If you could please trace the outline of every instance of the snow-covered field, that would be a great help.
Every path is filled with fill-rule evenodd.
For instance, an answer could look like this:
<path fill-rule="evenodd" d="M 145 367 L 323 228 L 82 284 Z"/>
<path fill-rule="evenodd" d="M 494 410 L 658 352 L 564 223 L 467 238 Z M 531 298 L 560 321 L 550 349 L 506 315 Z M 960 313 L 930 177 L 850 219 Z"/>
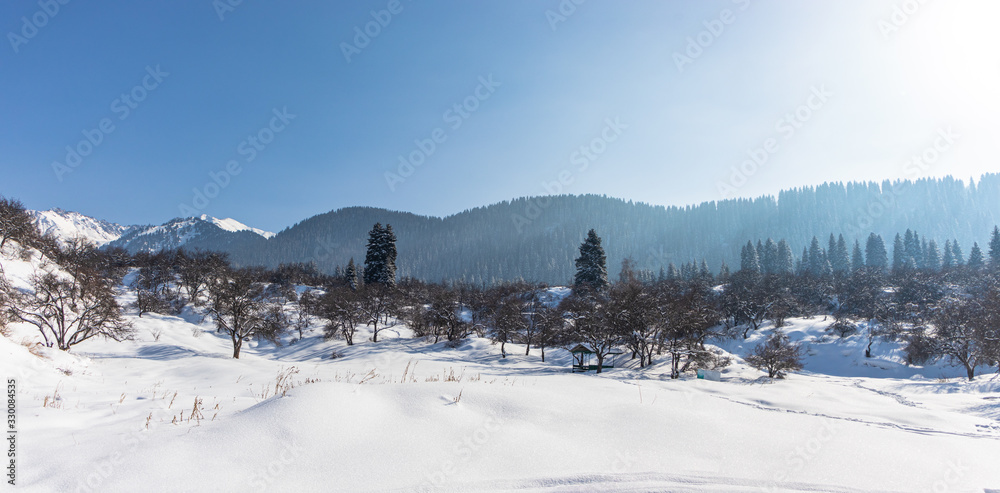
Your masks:
<path fill-rule="evenodd" d="M 630 362 L 600 375 L 569 373 L 570 357 L 565 350 L 548 350 L 543 364 L 536 349 L 524 357 L 524 346 L 509 346 L 506 360 L 488 341 L 472 338 L 457 348 L 416 339 L 402 326 L 382 333 L 376 345 L 360 333 L 353 348 L 338 340 L 324 342 L 318 325 L 293 345 L 250 344 L 238 361 L 231 358 L 231 342 L 193 312 L 180 317 L 154 315 L 130 316 L 137 331 L 135 342 L 91 340 L 66 353 L 36 346 L 29 326 L 15 326 L 11 339 L 0 337 L 0 375 L 17 380 L 18 440 L 18 491 L 86 492 L 109 491 L 734 491 L 894 491 L 903 492 L 982 491 L 1000 487 L 1000 379 L 989 373 L 967 383 L 959 370 L 942 365 L 916 369 L 902 364 L 895 344 L 876 345 L 874 358 L 865 359 L 862 336 L 841 340 L 824 336 L 824 317 L 792 320 L 787 332 L 806 347 L 805 371 L 771 382 L 736 358 L 717 383 L 690 376 L 671 381 L 666 360 L 641 371 Z M 767 329 L 746 341 L 719 342 L 720 348 L 739 356 L 766 337 Z M 15 285 L 29 265 L 7 258 L 3 266 Z"/>

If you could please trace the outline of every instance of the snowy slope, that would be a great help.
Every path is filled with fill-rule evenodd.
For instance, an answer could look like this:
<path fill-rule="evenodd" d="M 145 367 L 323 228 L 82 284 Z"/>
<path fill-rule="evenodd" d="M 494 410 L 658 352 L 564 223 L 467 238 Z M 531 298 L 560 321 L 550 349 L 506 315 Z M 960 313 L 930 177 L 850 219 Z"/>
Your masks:
<path fill-rule="evenodd" d="M 44 234 L 52 234 L 65 241 L 77 237 L 82 237 L 100 246 L 115 240 L 127 232 L 132 227 L 93 218 L 76 212 L 62 210 L 58 208 L 46 211 L 29 211 L 40 230 Z"/>
<path fill-rule="evenodd" d="M 37 370 L 20 371 L 23 458 L 20 483 L 29 491 L 109 491 L 181 491 L 542 491 L 547 492 L 750 491 L 977 491 L 1000 483 L 1000 430 L 995 413 L 998 385 L 982 378 L 974 384 L 836 377 L 806 374 L 773 383 L 758 381 L 758 373 L 739 364 L 725 371 L 724 381 L 670 380 L 655 369 L 644 373 L 620 368 L 600 376 L 567 373 L 565 351 L 553 351 L 545 364 L 536 356 L 501 359 L 489 341 L 475 339 L 455 350 L 403 337 L 349 348 L 314 335 L 283 349 L 258 344 L 241 360 L 229 360 L 227 341 L 207 327 L 176 318 L 152 315 L 137 319 L 138 341 L 120 344 L 94 341 L 72 355 L 44 353 Z M 297 387 L 278 397 L 270 397 L 279 373 L 291 371 Z M 31 354 L 8 342 L 11 363 L 25 366 Z M 190 419 L 196 399 L 200 399 L 203 418 Z M 45 398 L 58 394 L 59 407 L 42 407 Z M 344 356 L 336 361 L 327 358 L 334 348 Z M 887 385 L 893 392 L 872 392 Z"/>
<path fill-rule="evenodd" d="M 0 374 L 18 380 L 18 492 L 219 491 L 329 491 L 748 492 L 977 491 L 1000 487 L 1000 380 L 988 372 L 969 383 L 949 366 L 904 367 L 893 344 L 876 345 L 873 358 L 864 358 L 862 336 L 843 339 L 826 337 L 823 317 L 790 320 L 785 332 L 806 346 L 805 371 L 770 382 L 738 358 L 773 330 L 766 327 L 746 340 L 717 343 L 735 355 L 721 382 L 669 378 L 669 364 L 662 359 L 642 371 L 631 362 L 601 375 L 568 373 L 570 356 L 564 349 L 548 349 L 545 362 L 511 343 L 506 360 L 488 340 L 473 338 L 454 349 L 415 338 L 403 325 L 384 331 L 375 345 L 362 327 L 353 346 L 323 339 L 319 323 L 307 330 L 302 340 L 279 347 L 252 341 L 240 360 L 231 359 L 231 343 L 196 311 L 178 317 L 149 314 L 129 317 L 137 329 L 134 342 L 88 341 L 67 353 L 34 346 L 31 326 L 14 325 L 11 338 L 0 337 Z M 8 254 L 0 258 L 10 283 L 21 288 L 39 260 Z M 295 388 L 278 386 L 282 373 Z M 123 305 L 135 295 L 121 293 Z"/>

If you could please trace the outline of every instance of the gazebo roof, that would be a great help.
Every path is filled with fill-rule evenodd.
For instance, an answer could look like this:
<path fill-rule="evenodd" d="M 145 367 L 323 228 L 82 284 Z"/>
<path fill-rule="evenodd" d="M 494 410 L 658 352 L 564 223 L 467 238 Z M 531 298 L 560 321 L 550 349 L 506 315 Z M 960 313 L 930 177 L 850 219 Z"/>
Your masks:
<path fill-rule="evenodd" d="M 594 352 L 581 344 L 578 344 L 577 346 L 570 350 L 570 352 L 576 354 L 574 353 L 594 354 Z"/>

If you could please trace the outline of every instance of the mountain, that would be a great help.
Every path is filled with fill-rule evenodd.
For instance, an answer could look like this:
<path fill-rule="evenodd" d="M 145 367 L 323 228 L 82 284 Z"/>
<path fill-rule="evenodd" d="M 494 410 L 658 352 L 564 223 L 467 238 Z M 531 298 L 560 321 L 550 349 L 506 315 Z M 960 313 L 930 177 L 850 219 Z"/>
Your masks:
<path fill-rule="evenodd" d="M 723 200 L 682 207 L 657 206 L 594 195 L 523 198 L 474 209 L 444 218 L 429 217 L 366 207 L 347 208 L 312 217 L 285 230 L 265 242 L 246 243 L 230 242 L 224 248 L 237 264 L 275 267 L 281 263 L 314 262 L 320 270 L 331 274 L 353 257 L 357 263 L 363 262 L 368 232 L 375 222 L 391 224 L 398 238 L 397 274 L 432 281 L 447 279 L 484 283 L 518 278 L 555 284 L 571 282 L 580 243 L 591 227 L 603 238 L 611 277 L 615 277 L 623 259 L 631 257 L 636 268 L 656 272 L 670 264 L 706 260 L 711 272 L 718 272 L 723 261 L 737 271 L 741 247 L 749 240 L 786 239 L 797 255 L 816 236 L 825 248 L 830 234 L 843 235 L 849 246 L 859 240 L 863 248 L 869 233 L 879 234 L 890 247 L 896 234 L 913 228 L 926 240 L 935 240 L 940 250 L 947 240 L 958 241 L 966 255 L 976 240 L 983 248 L 1000 216 L 1000 174 L 989 174 L 970 184 L 950 177 L 912 181 L 832 183 L 783 191 L 776 196 Z"/>
<path fill-rule="evenodd" d="M 196 219 L 203 221 L 208 221 L 226 231 L 233 232 L 248 231 L 254 233 L 267 239 L 274 237 L 275 233 L 269 232 L 259 229 L 250 227 L 232 218 L 220 219 L 205 215 L 202 215 Z"/>
<path fill-rule="evenodd" d="M 219 219 L 205 215 L 199 217 L 177 218 L 157 226 L 135 226 L 113 241 L 107 243 L 107 248 L 120 247 L 132 253 L 141 252 L 151 252 L 166 249 L 175 249 L 181 247 L 193 250 L 209 250 L 228 251 L 236 245 L 244 245 L 248 248 L 260 247 L 269 238 L 274 237 L 273 233 L 250 227 L 233 219 Z"/>
<path fill-rule="evenodd" d="M 51 234 L 65 241 L 77 237 L 82 237 L 100 246 L 116 240 L 131 229 L 132 227 L 93 218 L 79 213 L 56 208 L 48 211 L 29 211 L 42 234 Z"/>
<path fill-rule="evenodd" d="M 441 218 L 368 207 L 350 207 L 315 216 L 273 235 L 230 219 L 220 220 L 207 216 L 173 220 L 163 225 L 132 228 L 107 245 L 123 247 L 132 252 L 180 247 L 228 252 L 235 265 L 275 267 L 283 263 L 314 263 L 321 271 L 333 274 L 352 259 L 363 265 L 369 231 L 376 222 L 391 224 L 398 238 L 397 275 L 431 281 L 458 280 L 481 283 L 520 279 L 558 284 L 571 282 L 580 243 L 591 227 L 603 238 L 611 277 L 615 278 L 623 259 L 632 257 L 635 268 L 656 272 L 672 263 L 678 265 L 705 260 L 711 272 L 718 272 L 723 262 L 738 270 L 740 249 L 749 240 L 786 239 L 797 255 L 816 236 L 825 248 L 830 234 L 843 235 L 849 247 L 858 240 L 863 248 L 870 233 L 879 234 L 890 248 L 895 235 L 913 228 L 927 241 L 935 240 L 941 252 L 947 240 L 957 241 L 966 255 L 976 241 L 985 249 L 989 234 L 1000 218 L 1000 174 L 989 174 L 968 183 L 950 177 L 912 181 L 831 183 L 782 191 L 776 196 L 724 200 L 680 207 L 663 207 L 595 195 L 519 198 Z"/>

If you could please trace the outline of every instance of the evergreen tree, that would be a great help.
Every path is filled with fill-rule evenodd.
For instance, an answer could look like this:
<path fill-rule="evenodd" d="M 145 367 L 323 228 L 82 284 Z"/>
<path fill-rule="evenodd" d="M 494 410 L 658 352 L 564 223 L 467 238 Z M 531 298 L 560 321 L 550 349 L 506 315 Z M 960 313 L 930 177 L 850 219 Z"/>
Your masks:
<path fill-rule="evenodd" d="M 699 267 L 698 276 L 701 280 L 711 281 L 713 277 L 709 269 L 706 259 L 702 259 Z"/>
<path fill-rule="evenodd" d="M 933 272 L 938 272 L 941 268 L 941 258 L 935 240 L 929 240 L 925 255 L 924 268 Z"/>
<path fill-rule="evenodd" d="M 856 239 L 852 253 L 851 262 L 851 268 L 852 272 L 856 272 L 862 270 L 865 264 L 864 259 L 860 245 L 859 241 Z"/>
<path fill-rule="evenodd" d="M 687 281 L 689 281 L 695 278 L 697 274 L 697 269 L 694 262 L 687 262 L 682 265 L 682 278 Z"/>
<path fill-rule="evenodd" d="M 595 230 L 591 228 L 586 238 L 579 248 L 580 256 L 575 262 L 577 270 L 574 283 L 576 287 L 589 286 L 596 290 L 601 290 L 608 286 L 607 259 L 605 252 L 602 246 L 602 240 L 597 234 Z"/>
<path fill-rule="evenodd" d="M 795 273 L 795 262 L 794 255 L 788 243 L 785 239 L 781 239 L 778 244 L 778 253 L 775 268 L 776 273 L 784 275 L 791 275 Z"/>
<path fill-rule="evenodd" d="M 743 248 L 741 255 L 741 271 L 757 274 L 761 274 L 761 267 L 756 247 L 753 245 L 752 241 L 748 241 L 746 245 Z"/>
<path fill-rule="evenodd" d="M 730 270 L 727 264 L 723 261 L 721 265 L 717 280 L 722 283 L 728 282 L 730 275 Z"/>
<path fill-rule="evenodd" d="M 929 266 L 927 264 L 927 254 L 929 246 L 928 241 L 926 238 L 922 240 L 920 253 L 917 259 L 921 269 L 929 269 Z"/>
<path fill-rule="evenodd" d="M 956 238 L 952 243 L 952 253 L 955 267 L 963 266 L 965 263 L 965 257 Z"/>
<path fill-rule="evenodd" d="M 804 247 L 803 250 L 802 255 L 798 261 L 796 271 L 797 275 L 802 276 L 808 274 L 809 268 L 809 252 L 807 247 Z"/>
<path fill-rule="evenodd" d="M 892 266 L 892 271 L 896 274 L 902 272 L 906 257 L 906 253 L 904 244 L 900 234 L 897 233 L 894 240 Z"/>
<path fill-rule="evenodd" d="M 952 250 L 951 240 L 946 240 L 943 257 L 942 264 L 943 269 L 948 270 L 953 269 L 955 266 L 954 258 Z"/>
<path fill-rule="evenodd" d="M 762 269 L 765 274 L 774 274 L 778 272 L 777 266 L 779 253 L 777 244 L 769 237 L 764 244 L 763 249 Z"/>
<path fill-rule="evenodd" d="M 831 262 L 834 272 L 839 273 L 845 273 L 849 271 L 850 267 L 850 259 L 848 250 L 843 235 L 839 235 L 836 244 L 831 252 L 833 252 Z"/>
<path fill-rule="evenodd" d="M 866 256 L 867 266 L 879 272 L 886 272 L 888 268 L 888 256 L 882 237 L 874 233 L 871 233 L 867 242 L 866 249 Z"/>
<path fill-rule="evenodd" d="M 353 291 L 357 291 L 359 284 L 359 280 L 355 263 L 352 256 L 345 271 L 344 276 L 348 285 Z"/>
<path fill-rule="evenodd" d="M 815 277 L 821 277 L 825 269 L 823 264 L 825 260 L 825 255 L 820 245 L 818 238 L 814 236 L 811 242 L 808 253 L 808 268 L 809 274 Z"/>
<path fill-rule="evenodd" d="M 1000 270 L 1000 227 L 995 226 L 989 246 L 989 264 L 992 269 Z"/>
<path fill-rule="evenodd" d="M 667 275 L 667 279 L 671 281 L 675 281 L 680 280 L 681 276 L 680 273 L 674 263 L 670 262 L 668 266 Z"/>
<path fill-rule="evenodd" d="M 984 256 L 977 242 L 975 242 L 970 252 L 969 260 L 967 265 L 969 269 L 974 271 L 978 271 L 984 268 L 985 264 Z"/>
<path fill-rule="evenodd" d="M 369 235 L 363 276 L 365 284 L 370 285 L 378 284 L 389 287 L 394 287 L 396 282 L 396 237 L 389 225 L 383 228 L 380 223 L 376 223 Z"/>
<path fill-rule="evenodd" d="M 824 258 L 822 263 L 821 278 L 829 278 L 833 277 L 834 273 L 832 265 L 828 259 Z"/>
<path fill-rule="evenodd" d="M 904 254 L 901 260 L 905 264 L 908 258 L 911 259 L 910 264 L 913 268 L 918 268 L 922 266 L 924 257 L 919 234 L 917 232 L 907 229 L 904 239 Z"/>

